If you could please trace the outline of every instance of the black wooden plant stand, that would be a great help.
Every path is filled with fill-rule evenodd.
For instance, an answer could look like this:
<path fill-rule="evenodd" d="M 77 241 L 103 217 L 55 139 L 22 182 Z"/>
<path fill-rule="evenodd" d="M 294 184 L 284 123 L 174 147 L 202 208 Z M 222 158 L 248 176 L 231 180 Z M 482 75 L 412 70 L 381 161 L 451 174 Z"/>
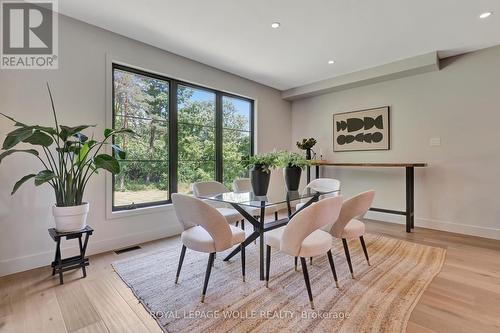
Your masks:
<path fill-rule="evenodd" d="M 81 268 L 84 279 L 86 276 L 86 269 L 85 267 L 89 265 L 89 259 L 85 257 L 85 254 L 89 237 L 94 231 L 90 226 L 87 226 L 83 229 L 78 231 L 66 232 L 59 232 L 54 228 L 48 229 L 49 234 L 56 243 L 56 247 L 55 258 L 51 265 L 53 269 L 52 272 L 53 277 L 57 272 L 59 275 L 60 284 L 63 284 L 63 272 L 75 269 Z M 65 237 L 68 240 L 78 238 L 80 255 L 62 259 L 61 256 L 61 238 Z M 85 238 L 82 244 L 82 238 L 85 233 Z"/>

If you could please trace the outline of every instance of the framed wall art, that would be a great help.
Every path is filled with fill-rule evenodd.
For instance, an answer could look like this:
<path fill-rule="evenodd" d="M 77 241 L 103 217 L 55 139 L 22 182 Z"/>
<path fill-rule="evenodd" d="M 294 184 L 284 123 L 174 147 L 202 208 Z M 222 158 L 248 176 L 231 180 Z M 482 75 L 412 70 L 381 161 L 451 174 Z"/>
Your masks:
<path fill-rule="evenodd" d="M 390 115 L 389 106 L 342 113 L 333 114 L 333 142 L 334 152 L 351 151 L 386 150 L 390 150 Z"/>

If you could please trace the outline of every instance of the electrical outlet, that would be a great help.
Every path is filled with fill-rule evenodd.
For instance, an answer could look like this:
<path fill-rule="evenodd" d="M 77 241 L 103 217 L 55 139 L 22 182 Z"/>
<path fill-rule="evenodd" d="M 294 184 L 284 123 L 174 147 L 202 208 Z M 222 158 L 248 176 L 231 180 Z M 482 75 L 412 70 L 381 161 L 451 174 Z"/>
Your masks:
<path fill-rule="evenodd" d="M 441 139 L 439 138 L 431 138 L 429 141 L 430 146 L 440 146 L 441 144 Z"/>

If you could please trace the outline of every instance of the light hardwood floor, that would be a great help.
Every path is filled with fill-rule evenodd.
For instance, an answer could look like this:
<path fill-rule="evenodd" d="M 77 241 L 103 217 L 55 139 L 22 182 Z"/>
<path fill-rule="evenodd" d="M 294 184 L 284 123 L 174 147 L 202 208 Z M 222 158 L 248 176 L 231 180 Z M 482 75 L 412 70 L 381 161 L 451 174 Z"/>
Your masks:
<path fill-rule="evenodd" d="M 60 286 L 56 277 L 52 278 L 49 266 L 0 278 L 0 332 L 10 332 L 161 332 L 159 327 L 116 274 L 110 265 L 113 261 L 160 248 L 175 238 L 169 238 L 142 244 L 142 249 L 118 255 L 112 252 L 91 256 L 87 279 L 81 279 L 81 271 L 65 273 L 65 284 Z M 412 313 L 407 332 L 500 332 L 500 241 L 496 241 L 418 228 L 411 234 L 405 234 L 403 226 L 372 221 L 368 221 L 367 225 L 369 233 L 379 233 L 392 237 L 425 244 L 447 248 L 447 256 L 443 269 L 426 290 Z"/>

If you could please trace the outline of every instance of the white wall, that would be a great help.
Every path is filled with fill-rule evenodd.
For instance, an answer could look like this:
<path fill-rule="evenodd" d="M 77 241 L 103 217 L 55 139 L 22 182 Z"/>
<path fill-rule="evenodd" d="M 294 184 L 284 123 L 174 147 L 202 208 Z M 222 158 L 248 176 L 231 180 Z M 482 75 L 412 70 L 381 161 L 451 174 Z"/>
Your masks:
<path fill-rule="evenodd" d="M 500 128 L 500 46 L 442 61 L 441 71 L 371 85 L 296 101 L 292 102 L 292 145 L 300 138 L 311 136 L 317 138 L 326 158 L 335 162 L 427 162 L 430 167 L 416 170 L 415 206 L 416 212 L 415 225 L 500 239 Z M 391 151 L 333 153 L 332 114 L 386 105 L 391 106 Z M 324 175 L 341 179 L 343 195 L 348 196 L 370 188 L 376 189 L 375 206 L 403 210 L 405 205 L 404 188 L 404 170 L 328 168 Z M 374 217 L 397 222 L 402 220 L 392 215 L 369 213 Z M 430 147 L 429 138 L 441 137 L 441 146 Z"/>
<path fill-rule="evenodd" d="M 100 135 L 106 124 L 106 91 L 110 91 L 106 84 L 106 56 L 115 57 L 137 66 L 187 81 L 256 99 L 257 152 L 289 148 L 291 123 L 290 103 L 282 100 L 279 91 L 118 35 L 66 17 L 61 16 L 59 23 L 59 70 L 0 70 L 0 111 L 24 122 L 38 124 L 52 124 L 49 101 L 45 86 L 46 80 L 50 83 L 61 123 L 69 125 L 84 124 L 97 124 L 96 134 Z M 19 155 L 5 160 L 0 166 L 0 276 L 48 264 L 53 258 L 54 244 L 47 234 L 47 229 L 54 226 L 50 208 L 55 200 L 49 186 L 36 188 L 32 185 L 26 185 L 11 198 L 10 192 L 15 181 L 39 168 L 35 160 Z M 86 193 L 86 200 L 90 202 L 91 210 L 88 222 L 96 231 L 89 244 L 89 252 L 94 253 L 126 246 L 171 235 L 179 232 L 180 228 L 171 209 L 157 213 L 107 220 L 105 212 L 106 190 L 105 175 L 101 174 L 92 181 Z M 0 138 L 13 129 L 11 123 L 1 118 L 0 123 Z M 63 253 L 70 255 L 76 251 L 76 243 L 65 242 L 63 246 L 69 248 Z M 281 181 L 279 173 L 275 173 L 272 182 Z"/>

